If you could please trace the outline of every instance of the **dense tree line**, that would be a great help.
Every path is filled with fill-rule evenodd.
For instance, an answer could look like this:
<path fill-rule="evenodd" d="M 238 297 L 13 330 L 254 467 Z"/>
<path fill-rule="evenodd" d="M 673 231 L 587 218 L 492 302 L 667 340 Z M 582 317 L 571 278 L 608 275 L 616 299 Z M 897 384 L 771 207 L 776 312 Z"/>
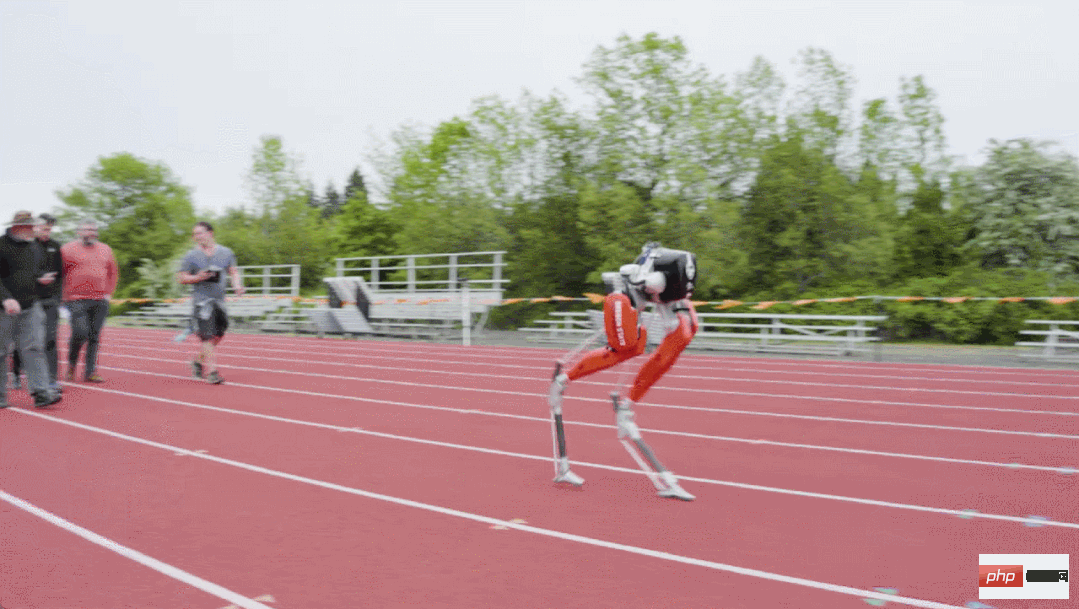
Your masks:
<path fill-rule="evenodd" d="M 1025 140 L 987 142 L 987 161 L 976 167 L 958 167 L 949 156 L 934 92 L 921 76 L 899 80 L 895 99 L 852 100 L 854 74 L 823 49 L 808 48 L 795 58 L 796 78 L 789 84 L 764 57 L 728 79 L 693 63 L 683 41 L 650 34 L 636 40 L 625 35 L 591 53 L 578 80 L 592 103 L 577 111 L 557 91 L 545 97 L 526 92 L 515 101 L 492 97 L 477 99 L 467 113 L 430 128 L 401 127 L 374 159 L 370 184 L 358 169 L 342 179 L 343 189 L 313 186 L 279 137 L 264 137 L 255 149 L 247 183 L 251 201 L 218 214 L 198 214 L 216 223 L 219 238 L 234 248 L 243 264 L 302 264 L 304 285 L 316 287 L 333 257 L 507 249 L 509 296 L 577 295 L 598 289 L 600 274 L 629 260 L 646 240 L 697 252 L 702 276 L 697 299 L 780 300 L 829 295 L 951 291 L 951 295 L 1010 295 L 1020 288 L 1049 295 L 1074 287 L 1079 256 L 1079 164 L 1051 144 Z M 65 217 L 91 213 L 106 225 L 101 237 L 114 245 L 129 295 L 160 294 L 169 263 L 188 245 L 187 231 L 196 215 L 189 190 L 165 166 L 123 153 L 100 159 L 83 182 L 59 192 Z"/>

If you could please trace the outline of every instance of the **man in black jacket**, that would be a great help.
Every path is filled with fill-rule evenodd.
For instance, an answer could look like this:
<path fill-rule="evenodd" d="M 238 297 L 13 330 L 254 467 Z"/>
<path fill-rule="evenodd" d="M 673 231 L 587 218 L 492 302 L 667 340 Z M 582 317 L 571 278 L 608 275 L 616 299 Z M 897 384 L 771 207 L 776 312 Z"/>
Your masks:
<path fill-rule="evenodd" d="M 29 212 L 21 211 L 16 213 L 7 233 L 0 237 L 0 300 L 4 310 L 0 317 L 0 362 L 6 362 L 8 346 L 14 342 L 27 373 L 28 386 L 36 407 L 45 407 L 60 401 L 60 394 L 49 387 L 48 369 L 42 353 L 44 338 L 44 312 L 38 300 L 38 286 L 50 284 L 56 280 L 56 273 L 45 271 L 43 251 L 35 236 L 35 225 L 39 222 Z M 7 406 L 7 373 L 0 375 L 3 380 L 3 390 L 0 394 L 0 408 Z"/>
<path fill-rule="evenodd" d="M 59 243 L 51 238 L 51 233 L 56 221 L 55 217 L 46 213 L 39 215 L 40 222 L 36 227 L 36 237 L 42 251 L 44 271 L 55 273 L 55 279 L 49 283 L 37 283 L 37 295 L 44 314 L 44 339 L 43 350 L 49 376 L 49 388 L 54 391 L 63 391 L 58 379 L 58 367 L 57 334 L 63 277 L 63 262 Z M 20 388 L 20 375 L 22 367 L 18 351 L 12 352 L 12 369 L 15 390 Z"/>

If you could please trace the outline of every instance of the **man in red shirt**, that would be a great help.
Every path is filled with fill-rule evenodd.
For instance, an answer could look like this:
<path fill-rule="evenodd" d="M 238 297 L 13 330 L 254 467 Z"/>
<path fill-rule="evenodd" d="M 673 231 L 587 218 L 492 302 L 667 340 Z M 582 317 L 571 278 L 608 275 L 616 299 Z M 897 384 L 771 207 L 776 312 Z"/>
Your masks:
<path fill-rule="evenodd" d="M 118 266 L 110 246 L 98 241 L 98 228 L 96 222 L 85 219 L 77 228 L 77 239 L 64 245 L 61 249 L 63 261 L 63 299 L 70 313 L 71 332 L 66 380 L 74 381 L 79 355 L 83 345 L 87 346 L 83 379 L 88 382 L 103 382 L 102 377 L 96 372 L 97 354 L 100 336 L 109 310 L 109 301 L 118 281 Z"/>

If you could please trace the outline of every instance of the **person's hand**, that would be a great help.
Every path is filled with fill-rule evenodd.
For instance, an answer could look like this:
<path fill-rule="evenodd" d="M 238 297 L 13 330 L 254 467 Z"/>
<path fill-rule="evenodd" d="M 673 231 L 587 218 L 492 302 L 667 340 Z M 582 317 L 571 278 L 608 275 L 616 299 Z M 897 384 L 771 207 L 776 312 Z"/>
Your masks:
<path fill-rule="evenodd" d="M 17 315 L 21 312 L 21 308 L 17 300 L 9 298 L 3 301 L 3 305 L 5 313 L 13 316 Z"/>
<path fill-rule="evenodd" d="M 56 272 L 49 272 L 38 278 L 38 282 L 45 285 L 51 284 L 55 280 Z"/>

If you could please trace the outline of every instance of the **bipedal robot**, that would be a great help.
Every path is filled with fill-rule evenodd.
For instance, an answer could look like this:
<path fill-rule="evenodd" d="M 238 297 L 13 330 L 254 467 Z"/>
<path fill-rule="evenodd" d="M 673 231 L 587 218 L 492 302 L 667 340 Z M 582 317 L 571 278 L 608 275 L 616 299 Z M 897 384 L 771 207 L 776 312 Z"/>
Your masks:
<path fill-rule="evenodd" d="M 643 439 L 634 419 L 633 406 L 672 366 L 698 330 L 697 316 L 690 300 L 697 277 L 695 256 L 689 252 L 663 248 L 657 243 L 647 243 L 635 263 L 622 266 L 618 272 L 603 273 L 603 278 L 612 290 L 604 299 L 603 326 L 556 363 L 549 394 L 556 475 L 554 481 L 580 486 L 585 480 L 571 471 L 567 455 L 562 413 L 562 399 L 565 388 L 569 382 L 612 367 L 644 352 L 647 344 L 647 328 L 639 321 L 641 311 L 651 302 L 660 318 L 665 335 L 658 348 L 640 369 L 626 396 L 611 392 L 619 440 L 656 487 L 660 496 L 690 501 L 696 498 L 681 488 L 674 474 L 663 466 Z M 571 365 L 574 359 L 605 332 L 607 346 L 587 352 Z"/>

